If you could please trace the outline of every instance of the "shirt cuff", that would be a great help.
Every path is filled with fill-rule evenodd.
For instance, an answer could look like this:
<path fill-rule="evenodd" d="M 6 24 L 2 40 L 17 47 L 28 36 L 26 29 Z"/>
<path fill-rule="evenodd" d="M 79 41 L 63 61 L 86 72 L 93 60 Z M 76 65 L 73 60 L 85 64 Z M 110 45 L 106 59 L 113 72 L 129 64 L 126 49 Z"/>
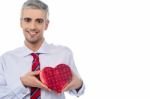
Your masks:
<path fill-rule="evenodd" d="M 68 93 L 73 94 L 78 97 L 82 95 L 84 93 L 85 87 L 84 82 L 81 87 L 81 89 L 80 87 L 78 91 L 75 89 L 70 91 L 70 92 Z"/>
<path fill-rule="evenodd" d="M 80 87 L 76 89 L 76 90 L 78 94 L 78 91 L 82 88 L 83 84 L 83 81 Z"/>
<path fill-rule="evenodd" d="M 21 99 L 30 93 L 30 92 L 29 88 L 26 88 L 22 83 L 20 79 L 20 77 L 14 85 L 13 84 L 12 90 L 16 96 L 20 99 L 21 97 Z"/>

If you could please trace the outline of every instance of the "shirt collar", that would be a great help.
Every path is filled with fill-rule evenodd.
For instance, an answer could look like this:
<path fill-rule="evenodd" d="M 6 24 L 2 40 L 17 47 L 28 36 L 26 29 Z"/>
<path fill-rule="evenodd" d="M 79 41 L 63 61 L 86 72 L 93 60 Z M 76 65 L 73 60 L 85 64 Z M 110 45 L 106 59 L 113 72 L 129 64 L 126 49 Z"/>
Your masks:
<path fill-rule="evenodd" d="M 39 49 L 39 50 L 35 51 L 37 52 L 34 52 L 26 46 L 24 45 L 22 53 L 22 56 L 27 56 L 31 54 L 31 53 L 35 53 L 46 54 L 50 54 L 50 49 L 51 45 L 50 47 L 49 44 L 45 41 L 44 41 L 40 48 Z"/>

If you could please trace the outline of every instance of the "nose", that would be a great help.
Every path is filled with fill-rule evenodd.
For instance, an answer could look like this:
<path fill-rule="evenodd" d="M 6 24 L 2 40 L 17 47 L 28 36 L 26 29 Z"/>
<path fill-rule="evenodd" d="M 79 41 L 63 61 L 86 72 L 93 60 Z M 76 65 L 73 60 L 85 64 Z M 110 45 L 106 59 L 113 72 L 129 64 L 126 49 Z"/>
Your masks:
<path fill-rule="evenodd" d="M 36 23 L 35 22 L 31 22 L 30 26 L 30 30 L 31 28 L 32 30 L 36 28 Z"/>

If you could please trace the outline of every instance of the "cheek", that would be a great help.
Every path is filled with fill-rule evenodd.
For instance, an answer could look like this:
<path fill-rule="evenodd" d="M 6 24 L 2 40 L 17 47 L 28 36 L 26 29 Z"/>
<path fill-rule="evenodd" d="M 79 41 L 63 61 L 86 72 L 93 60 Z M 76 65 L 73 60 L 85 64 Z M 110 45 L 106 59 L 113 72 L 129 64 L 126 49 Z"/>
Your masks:
<path fill-rule="evenodd" d="M 24 31 L 27 27 L 27 25 L 22 23 L 21 26 L 21 27 Z"/>
<path fill-rule="evenodd" d="M 41 28 L 39 29 L 43 31 L 47 29 L 48 25 L 49 24 L 44 22 L 39 28 Z"/>
<path fill-rule="evenodd" d="M 41 32 L 45 30 L 45 26 L 43 24 L 41 27 L 40 25 L 37 29 L 41 31 Z"/>

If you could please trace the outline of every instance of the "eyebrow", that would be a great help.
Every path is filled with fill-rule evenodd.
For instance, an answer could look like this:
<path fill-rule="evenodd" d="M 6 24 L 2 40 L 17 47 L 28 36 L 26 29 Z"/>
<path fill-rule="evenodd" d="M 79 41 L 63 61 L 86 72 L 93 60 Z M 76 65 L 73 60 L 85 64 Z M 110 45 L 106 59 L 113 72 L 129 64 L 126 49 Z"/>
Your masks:
<path fill-rule="evenodd" d="M 38 18 L 34 20 L 43 20 L 44 22 L 44 19 L 42 18 Z"/>
<path fill-rule="evenodd" d="M 25 17 L 20 19 L 29 19 L 33 20 L 33 19 L 29 17 Z M 44 22 L 44 19 L 42 18 L 37 18 L 34 20 L 43 20 Z"/>

